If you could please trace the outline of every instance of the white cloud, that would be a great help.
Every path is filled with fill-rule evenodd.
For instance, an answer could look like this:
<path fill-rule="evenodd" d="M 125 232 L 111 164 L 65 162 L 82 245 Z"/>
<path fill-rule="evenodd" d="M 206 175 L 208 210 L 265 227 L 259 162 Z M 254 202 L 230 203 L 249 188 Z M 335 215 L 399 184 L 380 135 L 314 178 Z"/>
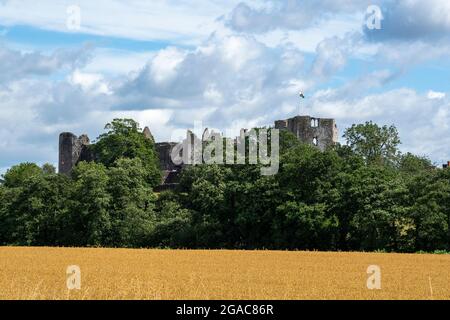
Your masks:
<path fill-rule="evenodd" d="M 365 29 L 366 34 L 370 39 L 383 41 L 384 40 L 404 40 L 408 41 L 415 40 L 432 41 L 438 38 L 447 38 L 450 31 L 450 3 L 446 0 L 432 0 L 422 1 L 414 0 L 396 1 L 386 0 L 381 2 L 383 3 L 383 19 L 380 30 L 373 30 Z"/>
<path fill-rule="evenodd" d="M 185 57 L 185 53 L 181 50 L 172 47 L 167 49 L 160 51 L 152 60 L 149 66 L 149 76 L 154 80 L 157 85 L 163 86 L 175 78 L 177 74 L 177 68 L 182 61 L 183 61 Z"/>
<path fill-rule="evenodd" d="M 0 47 L 0 117 L 1 152 L 0 168 L 20 161 L 55 162 L 58 134 L 62 131 L 72 131 L 77 134 L 88 133 L 93 139 L 101 132 L 104 124 L 116 116 L 136 118 L 143 126 L 148 124 L 158 141 L 169 139 L 173 130 L 192 127 L 195 120 L 202 120 L 205 126 L 238 132 L 240 128 L 272 124 L 274 120 L 290 117 L 300 112 L 322 117 L 336 117 L 341 134 L 348 125 L 371 120 L 384 124 L 395 124 L 400 130 L 404 150 L 427 155 L 438 161 L 450 159 L 446 146 L 450 144 L 450 103 L 446 92 L 431 91 L 421 95 L 413 88 L 391 88 L 386 92 L 384 87 L 403 75 L 409 66 L 450 54 L 449 41 L 434 34 L 435 40 L 394 36 L 372 40 L 361 32 L 362 14 L 366 7 L 364 3 L 346 0 L 332 1 L 303 1 L 302 8 L 294 1 L 253 1 L 248 5 L 249 11 L 235 12 L 216 22 L 215 18 L 231 11 L 237 2 L 200 1 L 188 2 L 159 1 L 149 2 L 135 0 L 128 3 L 117 1 L 81 2 L 83 32 L 148 40 L 157 39 L 177 44 L 152 52 L 138 52 L 105 48 L 72 50 L 52 50 L 46 53 Z M 44 0 L 40 3 L 12 1 L 0 10 L 0 19 L 7 24 L 25 24 L 65 32 L 65 6 L 69 3 Z M 371 68 L 345 75 L 338 73 L 357 58 Z M 435 12 L 432 17 L 421 18 L 445 26 L 445 5 L 436 3 L 444 12 Z M 329 79 L 334 79 L 343 76 L 344 85 L 328 84 Z M 299 101 L 298 90 L 306 92 L 307 99 Z M 417 1 L 407 0 L 404 4 L 413 8 Z M 227 21 L 230 29 L 223 28 L 222 21 Z M 193 47 L 180 46 L 187 43 L 197 45 Z M 391 32 L 387 24 L 384 32 Z"/>
<path fill-rule="evenodd" d="M 295 105 L 298 91 L 312 86 L 309 79 L 304 74 L 304 57 L 298 50 L 291 46 L 271 48 L 264 45 L 251 36 L 217 36 L 211 38 L 195 50 L 165 49 L 156 54 L 142 71 L 127 82 L 115 89 L 118 101 L 114 108 L 119 109 L 135 109 L 164 108 L 181 110 L 189 110 L 190 117 L 179 119 L 185 124 L 189 121 L 193 123 L 196 114 L 199 120 L 207 120 L 220 127 L 230 124 L 235 119 L 251 120 L 258 114 L 272 122 L 271 116 L 282 114 L 279 107 L 282 103 Z"/>
<path fill-rule="evenodd" d="M 107 76 L 126 75 L 131 72 L 142 69 L 145 65 L 155 54 L 155 52 L 136 52 L 127 50 L 123 50 L 107 48 L 99 48 L 95 48 L 95 53 L 82 69 L 83 72 L 92 73 L 99 73 Z"/>
<path fill-rule="evenodd" d="M 0 85 L 5 84 L 11 81 L 15 81 L 32 76 L 48 76 L 65 68 L 69 70 L 82 66 L 87 62 L 90 57 L 91 48 L 85 47 L 74 50 L 57 50 L 49 55 L 45 55 L 39 52 L 35 52 L 25 53 L 17 50 L 13 50 L 5 47 L 0 44 Z"/>
<path fill-rule="evenodd" d="M 252 6 L 246 3 L 242 2 L 237 5 L 225 19 L 226 25 L 237 31 L 257 33 L 263 33 L 277 29 L 294 30 L 303 30 L 318 24 L 324 20 L 331 20 L 336 16 L 340 14 L 359 14 L 362 16 L 370 2 L 365 0 L 361 1 L 343 0 L 305 0 L 301 1 L 283 0 L 269 0 L 264 2 L 264 5 Z"/>
<path fill-rule="evenodd" d="M 65 32 L 75 32 L 67 29 L 66 23 L 68 16 L 66 10 L 68 6 L 76 4 L 81 8 L 81 27 L 80 32 L 91 34 L 126 38 L 140 40 L 154 40 L 175 41 L 179 43 L 192 44 L 198 43 L 212 31 L 218 24 L 215 18 L 230 10 L 239 2 L 237 0 L 221 1 L 196 0 L 190 1 L 169 1 L 157 0 L 153 1 L 133 0 L 126 1 L 114 0 L 104 0 L 90 1 L 86 0 L 68 1 L 40 0 L 41 1 L 24 0 L 22 1 L 7 1 L 0 10 L 0 21 L 5 25 L 28 25 L 44 29 Z"/>
<path fill-rule="evenodd" d="M 349 52 L 351 48 L 345 40 L 335 37 L 326 39 L 318 44 L 316 51 L 316 57 L 312 69 L 312 74 L 316 77 L 322 78 L 333 74 L 340 70 L 345 66 Z"/>
<path fill-rule="evenodd" d="M 371 95 L 359 96 L 340 95 L 341 89 L 322 91 L 314 97 L 310 107 L 310 112 L 319 116 L 328 116 L 336 119 L 341 133 L 352 124 L 372 120 L 380 124 L 394 125 L 398 128 L 402 143 L 401 149 L 405 152 L 412 152 L 416 154 L 429 156 L 434 160 L 440 162 L 450 160 L 450 152 L 447 147 L 450 142 L 450 101 L 446 99 L 429 99 L 428 95 L 422 95 L 411 89 L 402 88 Z"/>
<path fill-rule="evenodd" d="M 440 92 L 438 92 L 430 90 L 427 95 L 428 98 L 431 99 L 444 99 L 446 97 L 446 93 Z"/>
<path fill-rule="evenodd" d="M 69 82 L 74 85 L 78 85 L 85 91 L 89 91 L 96 94 L 112 94 L 112 92 L 101 74 L 87 73 L 83 73 L 76 69 L 69 78 Z"/>

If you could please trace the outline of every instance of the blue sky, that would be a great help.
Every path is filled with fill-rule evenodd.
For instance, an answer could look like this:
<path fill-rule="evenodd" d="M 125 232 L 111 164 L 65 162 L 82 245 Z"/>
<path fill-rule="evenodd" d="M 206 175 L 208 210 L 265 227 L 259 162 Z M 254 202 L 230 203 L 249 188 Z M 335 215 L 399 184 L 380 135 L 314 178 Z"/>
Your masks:
<path fill-rule="evenodd" d="M 437 165 L 450 159 L 450 5 L 446 0 L 415 1 L 409 0 L 352 1 L 348 0 L 252 0 L 246 1 L 166 0 L 144 1 L 139 0 L 59 1 L 0 0 L 0 173 L 15 164 L 26 161 L 57 164 L 58 134 L 63 131 L 71 131 L 79 135 L 86 133 L 94 140 L 101 132 L 104 124 L 116 117 L 131 117 L 150 127 L 158 141 L 170 140 L 182 130 L 194 127 L 194 121 L 202 121 L 204 126 L 233 134 L 243 127 L 272 124 L 274 120 L 295 116 L 299 111 L 298 91 L 303 90 L 307 97 L 302 103 L 302 112 L 315 116 L 336 118 L 341 135 L 350 124 L 372 120 L 380 124 L 397 125 L 402 141 L 401 151 L 429 156 Z M 368 24 L 379 18 L 380 28 L 368 28 Z M 376 4 L 381 14 L 367 9 Z"/>
<path fill-rule="evenodd" d="M 7 43 L 15 43 L 18 45 L 27 46 L 34 49 L 38 48 L 41 50 L 53 50 L 56 48 L 69 48 L 78 47 L 88 43 L 96 47 L 103 47 L 140 52 L 160 50 L 170 45 L 177 45 L 169 40 L 148 40 L 130 39 L 121 37 L 109 36 L 104 36 L 80 32 L 67 32 L 51 30 L 47 30 L 25 25 L 14 25 L 12 26 L 2 26 L 3 34 L 2 40 Z"/>

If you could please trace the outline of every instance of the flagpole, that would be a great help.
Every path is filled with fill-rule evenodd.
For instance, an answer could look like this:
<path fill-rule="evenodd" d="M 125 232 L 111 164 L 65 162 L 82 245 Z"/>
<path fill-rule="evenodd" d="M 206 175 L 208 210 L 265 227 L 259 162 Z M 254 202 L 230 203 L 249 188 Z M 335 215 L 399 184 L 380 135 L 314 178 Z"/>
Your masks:
<path fill-rule="evenodd" d="M 301 99 L 305 99 L 305 97 L 302 91 L 300 91 L 299 95 Z M 299 116 L 301 116 L 301 101 L 300 99 L 299 108 Z"/>

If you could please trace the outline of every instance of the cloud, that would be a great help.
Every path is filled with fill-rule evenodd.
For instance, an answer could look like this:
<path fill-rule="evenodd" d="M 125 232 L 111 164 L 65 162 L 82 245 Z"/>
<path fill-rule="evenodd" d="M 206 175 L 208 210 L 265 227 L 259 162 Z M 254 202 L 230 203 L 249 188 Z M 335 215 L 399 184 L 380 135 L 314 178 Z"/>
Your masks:
<path fill-rule="evenodd" d="M 370 2 L 365 0 L 361 1 L 343 0 L 321 0 L 323 1 L 311 0 L 298 1 L 292 0 L 281 0 L 275 1 L 272 0 L 264 2 L 265 6 L 253 7 L 243 2 L 239 3 L 224 20 L 227 26 L 234 30 L 242 32 L 263 33 L 277 29 L 294 30 L 300 30 L 308 28 L 326 19 L 341 14 L 350 14 L 363 13 L 366 9 Z"/>
<path fill-rule="evenodd" d="M 447 38 L 450 33 L 450 3 L 446 0 L 419 1 L 415 0 L 398 1 L 394 0 L 363 1 L 353 0 L 306 0 L 302 1 L 288 0 L 277 1 L 269 0 L 250 4 L 243 2 L 239 4 L 227 15 L 222 18 L 226 26 L 236 32 L 257 35 L 258 39 L 267 43 L 283 43 L 290 42 L 295 43 L 298 48 L 324 56 L 330 54 L 334 56 L 333 60 L 322 61 L 317 57 L 316 73 L 325 73 L 327 69 L 333 70 L 343 64 L 344 56 L 352 57 L 343 48 L 339 41 L 345 41 L 349 38 L 353 38 L 352 43 L 347 47 L 352 49 L 351 54 L 364 53 L 377 61 L 387 60 L 407 68 L 412 65 L 450 54 L 450 46 Z M 376 5 L 381 9 L 383 16 L 380 29 L 369 30 L 366 24 L 367 16 L 366 11 L 370 5 Z"/>
<path fill-rule="evenodd" d="M 41 163 L 49 161 L 54 163 L 57 156 L 57 141 L 59 132 L 64 131 L 78 121 L 86 123 L 84 117 L 89 116 L 92 107 L 101 110 L 102 103 L 95 101 L 94 92 L 102 87 L 96 87 L 93 75 L 78 73 L 77 68 L 84 66 L 89 59 L 92 52 L 89 46 L 76 49 L 64 50 L 60 49 L 48 54 L 37 52 L 24 52 L 0 46 L 0 134 L 2 138 L 0 145 L 0 167 L 6 167 L 17 162 L 32 161 Z M 55 80 L 74 69 L 70 82 Z"/>
<path fill-rule="evenodd" d="M 435 99 L 429 99 L 429 94 L 419 94 L 414 90 L 406 88 L 395 89 L 375 94 L 365 95 L 356 95 L 352 96 L 345 93 L 348 87 L 320 91 L 314 96 L 309 109 L 311 113 L 321 116 L 334 117 L 338 122 L 341 135 L 344 129 L 352 124 L 372 120 L 377 123 L 389 125 L 393 124 L 398 128 L 402 143 L 401 149 L 405 152 L 412 152 L 416 154 L 429 156 L 439 163 L 450 159 L 450 152 L 447 147 L 450 142 L 450 102 L 447 98 Z"/>
<path fill-rule="evenodd" d="M 392 40 L 401 41 L 414 41 L 418 40 L 427 41 L 433 41 L 437 39 L 447 38 L 450 31 L 450 3 L 446 0 L 431 0 L 425 1 L 409 0 L 401 1 L 387 0 L 382 2 L 383 19 L 380 30 L 375 29 L 371 30 L 367 28 L 364 29 L 366 35 L 369 40 L 378 41 L 388 41 Z"/>
<path fill-rule="evenodd" d="M 281 113 L 279 107 L 283 102 L 295 105 L 300 84 L 304 90 L 313 85 L 305 75 L 304 55 L 292 46 L 271 48 L 264 45 L 251 36 L 236 35 L 223 37 L 213 37 L 194 50 L 187 50 L 175 48 L 169 48 L 159 51 L 138 74 L 114 89 L 117 99 L 114 110 L 173 109 L 178 113 L 192 116 L 179 117 L 174 121 L 182 121 L 182 125 L 192 124 L 194 113 L 200 119 L 211 121 L 215 125 L 223 127 L 232 123 L 234 119 L 252 120 L 257 113 L 262 115 L 261 120 Z"/>
<path fill-rule="evenodd" d="M 430 90 L 427 95 L 428 98 L 431 99 L 444 99 L 446 97 L 446 93 L 440 92 L 438 92 Z"/>
<path fill-rule="evenodd" d="M 0 154 L 0 168 L 22 161 L 56 162 L 58 134 L 62 131 L 72 131 L 77 134 L 87 133 L 94 139 L 101 132 L 104 124 L 115 117 L 131 117 L 150 127 L 157 140 L 168 140 L 175 129 L 193 128 L 194 121 L 202 120 L 205 126 L 236 132 L 241 128 L 273 124 L 274 120 L 291 117 L 299 113 L 336 118 L 341 134 L 350 124 L 373 120 L 381 124 L 395 124 L 400 130 L 404 150 L 429 155 L 435 160 L 443 161 L 450 156 L 445 147 L 449 142 L 450 102 L 445 88 L 435 87 L 427 93 L 423 88 L 398 87 L 396 80 L 406 75 L 410 66 L 428 61 L 432 66 L 436 59 L 450 53 L 449 41 L 435 33 L 430 41 L 423 33 L 416 37 L 402 36 L 388 20 L 380 31 L 391 33 L 374 39 L 362 30 L 366 2 L 352 1 L 278 1 L 254 0 L 249 3 L 189 2 L 157 2 L 151 6 L 141 1 L 80 2 L 83 23 L 82 32 L 139 39 L 162 39 L 174 45 L 150 52 L 104 48 L 57 49 L 48 53 L 0 47 L 0 111 Z M 64 3 L 54 4 L 44 0 L 37 8 L 31 1 L 19 16 L 22 2 L 9 2 L 0 12 L 0 17 L 7 24 L 23 23 L 53 30 L 64 30 L 66 17 Z M 393 1 L 381 1 L 380 6 L 385 10 L 401 13 Z M 444 24 L 439 11 L 434 16 L 420 18 Z M 417 6 L 418 1 L 406 0 L 403 5 L 409 8 Z M 307 99 L 299 101 L 298 90 L 306 92 Z M 404 12 L 400 19 L 407 19 Z"/>
<path fill-rule="evenodd" d="M 71 74 L 68 81 L 74 85 L 79 85 L 84 91 L 88 91 L 93 93 L 102 94 L 113 94 L 109 87 L 107 82 L 106 82 L 101 74 L 89 73 L 85 73 L 81 72 L 77 69 Z"/>
<path fill-rule="evenodd" d="M 340 70 L 346 65 L 347 59 L 352 49 L 351 42 L 348 38 L 342 38 L 334 37 L 332 38 L 328 38 L 319 43 L 316 49 L 316 54 L 315 59 L 313 63 L 312 70 L 312 75 L 321 78 L 325 78 L 335 73 Z"/>
<path fill-rule="evenodd" d="M 250 33 L 264 33 L 278 29 L 285 30 L 303 30 L 327 21 L 355 15 L 361 18 L 358 29 L 361 30 L 364 26 L 364 32 L 368 39 L 380 41 L 387 40 L 426 40 L 447 37 L 450 31 L 450 3 L 446 0 L 431 0 L 427 1 L 409 0 L 400 1 L 394 0 L 363 1 L 357 0 L 305 0 L 301 1 L 291 0 L 267 0 L 253 5 L 243 2 L 239 3 L 230 13 L 223 18 L 227 26 L 236 31 Z M 376 5 L 381 8 L 383 16 L 380 30 L 367 28 L 364 19 L 367 8 L 371 5 Z"/>
<path fill-rule="evenodd" d="M 47 55 L 37 52 L 24 53 L 20 51 L 10 49 L 0 45 L 0 84 L 4 84 L 12 81 L 16 81 L 31 76 L 48 76 L 65 68 L 72 69 L 83 66 L 88 60 L 90 56 L 90 47 L 86 46 L 82 48 L 74 50 L 56 50 L 52 55 Z"/>
<path fill-rule="evenodd" d="M 0 146 L 0 167 L 5 167 L 21 161 L 33 161 L 41 163 L 49 161 L 55 164 L 58 134 L 78 124 L 85 125 L 88 121 L 84 118 L 90 116 L 92 111 L 101 111 L 104 104 L 98 96 L 96 81 L 94 75 L 79 73 L 76 68 L 81 67 L 87 62 L 92 51 L 90 47 L 84 47 L 77 49 L 65 50 L 59 49 L 50 54 L 45 54 L 38 52 L 24 52 L 1 46 L 0 51 L 0 132 L 2 139 Z M 73 71 L 70 81 L 65 80 L 64 75 Z"/>
<path fill-rule="evenodd" d="M 87 34 L 116 37 L 139 40 L 160 40 L 188 44 L 199 44 L 218 24 L 215 18 L 230 10 L 237 4 L 239 0 L 217 1 L 200 0 L 184 1 L 151 1 L 131 0 L 127 1 L 115 0 L 99 0 L 95 1 L 79 0 L 74 2 L 68 1 L 40 0 L 41 1 L 24 0 L 20 1 L 9 1 L 5 3 L 0 11 L 0 20 L 4 26 L 25 25 L 47 30 L 71 33 L 76 32 Z M 81 30 L 68 30 L 66 21 L 70 16 L 66 11 L 69 6 L 75 4 L 81 8 Z"/>

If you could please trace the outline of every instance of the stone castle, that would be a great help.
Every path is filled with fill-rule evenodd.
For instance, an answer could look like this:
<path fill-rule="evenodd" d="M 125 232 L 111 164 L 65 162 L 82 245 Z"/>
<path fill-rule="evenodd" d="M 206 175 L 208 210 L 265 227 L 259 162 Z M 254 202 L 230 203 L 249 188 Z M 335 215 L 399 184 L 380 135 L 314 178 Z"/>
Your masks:
<path fill-rule="evenodd" d="M 292 133 L 301 141 L 316 147 L 323 151 L 329 146 L 336 144 L 338 140 L 338 131 L 335 119 L 315 118 L 308 116 L 297 116 L 289 119 L 275 121 L 275 129 L 283 130 L 287 130 Z M 60 134 L 59 139 L 59 160 L 58 169 L 60 173 L 69 175 L 76 164 L 81 161 L 92 161 L 95 157 L 90 151 L 88 147 L 90 141 L 87 135 L 82 135 L 78 137 L 72 133 L 65 132 Z M 173 142 L 160 142 L 155 144 L 156 151 L 158 155 L 163 176 L 162 178 L 161 189 L 169 188 L 176 184 L 178 175 L 183 166 L 175 165 L 171 159 L 171 151 L 178 144 Z M 154 139 L 148 127 L 147 126 L 142 133 L 149 139 Z"/>
<path fill-rule="evenodd" d="M 319 118 L 315 118 L 308 116 L 298 116 L 285 120 L 281 120 L 275 121 L 275 129 L 283 130 L 287 130 L 295 135 L 301 142 L 318 147 L 322 152 L 329 146 L 336 144 L 338 141 L 338 131 L 336 123 L 334 119 Z"/>

